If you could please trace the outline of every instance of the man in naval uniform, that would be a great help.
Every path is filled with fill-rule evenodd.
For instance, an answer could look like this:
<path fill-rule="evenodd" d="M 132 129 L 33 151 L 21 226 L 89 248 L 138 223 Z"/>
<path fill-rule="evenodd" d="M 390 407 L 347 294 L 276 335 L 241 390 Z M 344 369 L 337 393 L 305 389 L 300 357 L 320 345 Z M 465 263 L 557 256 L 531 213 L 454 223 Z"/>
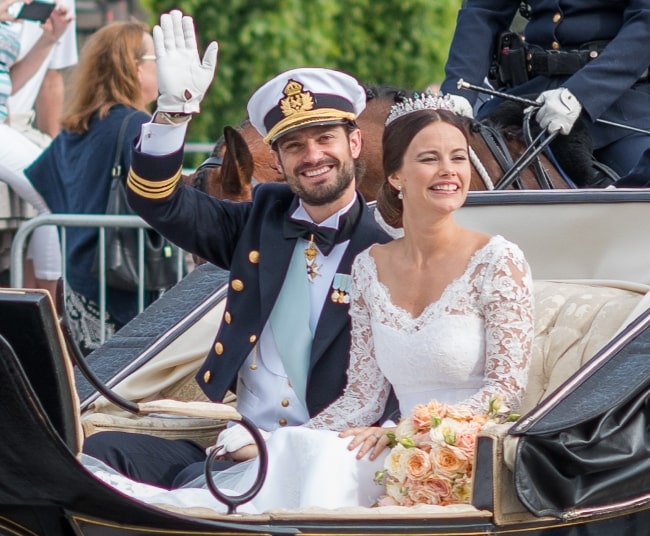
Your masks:
<path fill-rule="evenodd" d="M 469 115 L 479 95 L 474 91 L 456 88 L 459 78 L 479 86 L 492 69 L 492 77 L 500 90 L 519 96 L 538 95 L 540 106 L 535 116 L 539 124 L 550 132 L 569 133 L 577 119 L 582 116 L 593 138 L 595 156 L 613 169 L 622 177 L 615 186 L 650 186 L 650 80 L 648 74 L 650 63 L 650 47 L 647 42 L 650 31 L 650 2 L 643 0 L 616 1 L 608 0 L 530 0 L 524 3 L 517 0 L 466 0 L 459 12 L 441 89 L 464 102 Z M 519 8 L 528 20 L 524 30 L 525 40 L 508 31 Z M 477 119 L 484 117 L 500 99 L 491 99 L 476 111 Z M 646 132 L 633 131 L 596 120 L 600 119 L 637 128 Z"/>
<path fill-rule="evenodd" d="M 388 236 L 380 230 L 356 189 L 355 162 L 361 151 L 361 134 L 354 120 L 365 108 L 366 93 L 354 78 L 338 71 L 316 68 L 298 68 L 278 75 L 255 91 L 248 104 L 249 119 L 267 142 L 278 166 L 283 170 L 288 184 L 262 184 L 255 189 L 252 202 L 236 203 L 219 201 L 181 183 L 182 147 L 189 118 L 198 111 L 200 101 L 212 79 L 216 63 L 216 43 L 210 44 L 201 63 L 196 46 L 192 19 L 174 11 L 161 17 L 161 26 L 154 28 L 160 95 L 152 123 L 144 125 L 135 147 L 128 182 L 130 204 L 146 221 L 180 247 L 230 271 L 229 288 L 225 311 L 215 341 L 196 379 L 211 401 L 221 401 L 229 389 L 237 393 L 237 409 L 267 433 L 279 427 L 305 424 L 343 393 L 350 348 L 349 288 L 351 267 L 354 256 L 374 243 L 388 241 Z M 201 472 L 205 454 L 195 443 L 113 432 L 107 432 L 89 437 L 83 450 L 136 479 L 168 487 L 187 481 L 184 469 L 191 465 L 190 476 Z M 237 426 L 222 432 L 219 444 L 236 460 L 246 459 L 256 452 L 247 433 Z"/>

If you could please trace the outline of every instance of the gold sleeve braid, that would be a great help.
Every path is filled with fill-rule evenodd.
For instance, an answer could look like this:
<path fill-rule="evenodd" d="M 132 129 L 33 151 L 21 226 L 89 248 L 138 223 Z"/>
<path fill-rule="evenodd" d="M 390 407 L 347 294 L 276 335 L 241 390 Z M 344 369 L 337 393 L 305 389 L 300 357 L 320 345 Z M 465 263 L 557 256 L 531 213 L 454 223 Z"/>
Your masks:
<path fill-rule="evenodd" d="M 149 199 L 162 199 L 171 195 L 175 189 L 177 184 L 180 180 L 182 175 L 180 167 L 173 176 L 167 179 L 160 181 L 153 181 L 145 179 L 134 172 L 133 168 L 131 168 L 128 175 L 127 184 L 132 191 L 141 197 Z"/>

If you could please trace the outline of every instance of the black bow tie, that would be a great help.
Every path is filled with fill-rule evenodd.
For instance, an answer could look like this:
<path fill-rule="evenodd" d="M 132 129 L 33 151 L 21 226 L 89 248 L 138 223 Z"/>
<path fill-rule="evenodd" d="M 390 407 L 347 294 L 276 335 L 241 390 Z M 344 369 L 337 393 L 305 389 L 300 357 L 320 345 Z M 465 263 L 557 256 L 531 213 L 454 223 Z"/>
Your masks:
<path fill-rule="evenodd" d="M 360 213 L 360 203 L 358 199 L 347 213 L 339 217 L 339 228 L 335 229 L 327 227 L 321 227 L 313 223 L 305 221 L 292 219 L 289 214 L 293 212 L 293 210 L 285 217 L 283 225 L 283 236 L 288 239 L 303 238 L 310 240 L 312 235 L 314 241 L 322 253 L 327 256 L 336 244 L 343 242 L 349 239 L 357 221 Z"/>

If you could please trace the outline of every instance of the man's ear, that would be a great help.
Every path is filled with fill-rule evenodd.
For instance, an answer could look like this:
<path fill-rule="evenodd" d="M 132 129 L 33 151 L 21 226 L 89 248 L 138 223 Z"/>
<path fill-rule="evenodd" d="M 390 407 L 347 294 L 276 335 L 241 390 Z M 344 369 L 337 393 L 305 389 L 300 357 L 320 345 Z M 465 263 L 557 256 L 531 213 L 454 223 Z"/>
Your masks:
<path fill-rule="evenodd" d="M 351 154 L 353 159 L 357 159 L 360 155 L 362 147 L 362 137 L 360 129 L 355 129 L 349 133 L 349 139 Z"/>
<path fill-rule="evenodd" d="M 279 173 L 284 174 L 283 168 L 281 162 L 278 151 L 274 149 L 270 150 L 273 160 L 275 169 L 277 169 Z"/>

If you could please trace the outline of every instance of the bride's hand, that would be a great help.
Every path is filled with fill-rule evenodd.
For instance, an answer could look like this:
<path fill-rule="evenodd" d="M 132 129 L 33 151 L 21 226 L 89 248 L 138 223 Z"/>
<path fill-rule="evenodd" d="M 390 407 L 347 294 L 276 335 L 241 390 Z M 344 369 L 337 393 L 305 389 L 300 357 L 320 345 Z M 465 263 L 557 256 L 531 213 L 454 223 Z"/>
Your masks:
<path fill-rule="evenodd" d="M 359 447 L 356 458 L 361 459 L 370 451 L 369 460 L 375 460 L 379 455 L 389 444 L 389 437 L 385 434 L 395 428 L 367 427 L 357 427 L 348 429 L 340 433 L 339 437 L 344 438 L 349 437 L 353 438 L 348 447 L 349 450 L 353 450 Z"/>

